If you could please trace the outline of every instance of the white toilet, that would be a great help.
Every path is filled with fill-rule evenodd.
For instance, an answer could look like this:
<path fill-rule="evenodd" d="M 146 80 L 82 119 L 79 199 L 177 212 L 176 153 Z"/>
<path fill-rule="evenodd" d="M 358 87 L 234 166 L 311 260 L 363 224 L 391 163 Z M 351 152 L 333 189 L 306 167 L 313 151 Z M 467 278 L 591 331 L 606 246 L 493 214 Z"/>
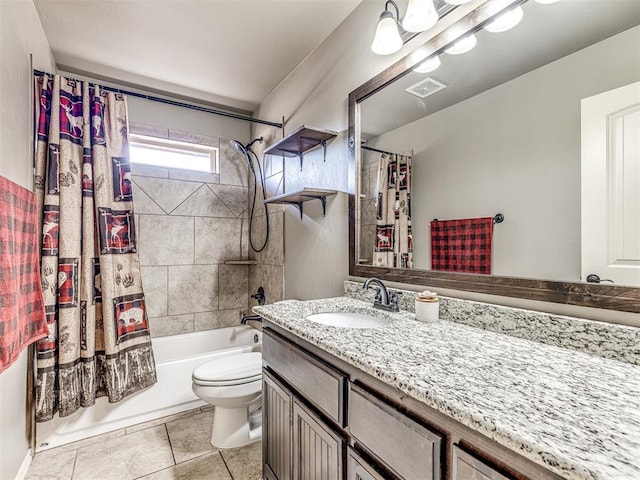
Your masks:
<path fill-rule="evenodd" d="M 239 447 L 261 439 L 262 367 L 262 356 L 260 352 L 247 352 L 222 357 L 211 361 L 195 368 L 192 375 L 192 389 L 196 396 L 214 406 L 214 418 L 211 442 L 214 447 L 221 449 L 226 449 Z"/>

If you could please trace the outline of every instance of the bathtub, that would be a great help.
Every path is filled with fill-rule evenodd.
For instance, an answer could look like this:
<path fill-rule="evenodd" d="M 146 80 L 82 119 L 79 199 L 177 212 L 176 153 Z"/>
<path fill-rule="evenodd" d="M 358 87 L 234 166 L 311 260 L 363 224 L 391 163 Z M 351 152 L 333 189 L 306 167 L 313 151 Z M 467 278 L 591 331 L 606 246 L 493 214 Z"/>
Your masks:
<path fill-rule="evenodd" d="M 195 408 L 207 404 L 195 396 L 191 389 L 191 375 L 194 368 L 215 358 L 243 352 L 261 351 L 262 333 L 248 326 L 238 326 L 213 330 L 152 339 L 158 382 L 150 388 L 135 394 L 118 403 L 112 404 L 105 398 L 99 398 L 93 407 L 83 408 L 69 416 L 61 418 L 56 415 L 50 422 L 36 423 L 36 451 L 41 451 L 79 440 Z"/>

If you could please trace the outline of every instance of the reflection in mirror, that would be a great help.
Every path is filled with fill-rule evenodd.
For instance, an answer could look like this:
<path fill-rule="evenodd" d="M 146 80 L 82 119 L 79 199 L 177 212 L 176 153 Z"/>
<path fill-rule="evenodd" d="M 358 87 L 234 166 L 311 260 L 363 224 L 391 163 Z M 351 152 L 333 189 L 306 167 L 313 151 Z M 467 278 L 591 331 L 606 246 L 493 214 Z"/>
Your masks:
<path fill-rule="evenodd" d="M 441 66 L 427 73 L 410 72 L 359 103 L 361 142 L 359 172 L 357 264 L 399 268 L 432 269 L 571 282 L 585 281 L 590 273 L 620 285 L 640 286 L 640 74 L 640 1 L 567 0 L 553 4 L 523 3 L 524 16 L 514 29 L 498 33 L 479 30 L 475 49 L 461 55 L 440 54 Z M 444 241 L 453 242 L 452 227 L 463 237 L 484 236 L 475 259 L 452 260 L 442 244 L 442 231 L 447 230 Z M 504 214 L 504 222 L 479 224 L 499 213 Z M 434 221 L 476 219 L 474 224 L 444 223 Z"/>

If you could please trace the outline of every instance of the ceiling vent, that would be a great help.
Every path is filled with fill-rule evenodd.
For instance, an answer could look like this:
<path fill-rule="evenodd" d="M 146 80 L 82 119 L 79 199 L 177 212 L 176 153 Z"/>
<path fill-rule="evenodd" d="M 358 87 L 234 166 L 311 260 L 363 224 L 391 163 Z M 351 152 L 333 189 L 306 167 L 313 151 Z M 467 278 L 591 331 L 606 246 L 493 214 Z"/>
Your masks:
<path fill-rule="evenodd" d="M 447 87 L 443 84 L 431 78 L 426 78 L 406 89 L 407 92 L 412 94 L 422 99 L 423 99 Z"/>

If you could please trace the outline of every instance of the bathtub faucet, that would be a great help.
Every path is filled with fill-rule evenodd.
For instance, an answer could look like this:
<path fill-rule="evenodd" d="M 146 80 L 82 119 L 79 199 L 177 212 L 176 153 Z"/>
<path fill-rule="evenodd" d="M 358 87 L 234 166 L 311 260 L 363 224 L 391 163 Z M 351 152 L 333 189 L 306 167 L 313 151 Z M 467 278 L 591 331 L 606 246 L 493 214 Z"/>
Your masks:
<path fill-rule="evenodd" d="M 241 325 L 246 325 L 248 321 L 253 321 L 262 322 L 262 317 L 261 317 L 258 315 L 244 315 L 241 320 Z"/>

